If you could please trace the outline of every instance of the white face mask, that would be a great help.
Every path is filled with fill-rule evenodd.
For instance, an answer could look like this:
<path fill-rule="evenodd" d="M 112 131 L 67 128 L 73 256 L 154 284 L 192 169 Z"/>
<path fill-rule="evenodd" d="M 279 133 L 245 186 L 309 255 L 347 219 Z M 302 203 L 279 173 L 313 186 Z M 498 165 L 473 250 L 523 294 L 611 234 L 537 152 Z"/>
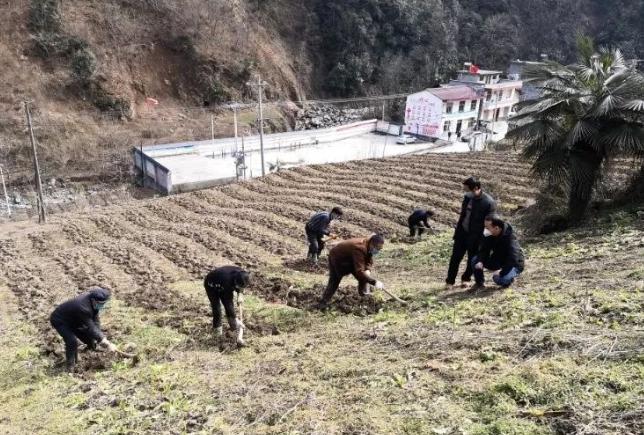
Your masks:
<path fill-rule="evenodd" d="M 492 234 L 486 227 L 483 232 L 484 237 L 488 237 L 492 235 Z"/>

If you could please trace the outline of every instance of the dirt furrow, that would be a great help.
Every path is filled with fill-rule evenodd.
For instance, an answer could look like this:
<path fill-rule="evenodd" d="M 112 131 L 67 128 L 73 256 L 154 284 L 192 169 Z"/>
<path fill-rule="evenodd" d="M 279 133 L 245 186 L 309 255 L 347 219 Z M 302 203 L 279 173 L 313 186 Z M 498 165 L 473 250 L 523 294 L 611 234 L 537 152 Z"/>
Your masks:
<path fill-rule="evenodd" d="M 281 185 L 279 181 L 268 178 L 261 183 L 254 183 L 246 187 L 264 195 L 268 199 L 277 203 L 289 203 L 303 206 L 310 205 L 318 205 L 312 210 L 319 209 L 325 210 L 337 205 L 343 208 L 346 215 L 346 219 L 367 229 L 371 232 L 381 232 L 385 234 L 394 234 L 401 231 L 401 226 L 398 213 L 368 201 L 354 198 L 348 195 L 343 195 L 320 192 L 304 192 Z"/>
<path fill-rule="evenodd" d="M 425 168 L 403 171 L 390 167 L 385 167 L 380 171 L 383 175 L 379 177 L 379 182 L 384 184 L 397 183 L 400 185 L 401 180 L 407 180 L 402 183 L 413 183 L 409 179 L 425 180 L 425 188 L 430 191 L 439 193 L 444 196 L 451 195 L 460 190 L 462 181 L 467 177 L 466 173 L 462 176 L 454 176 L 449 173 L 434 174 L 427 172 Z M 491 187 L 495 196 L 499 196 L 502 201 L 511 204 L 523 205 L 528 199 L 534 197 L 536 190 L 528 189 L 521 187 L 515 183 L 500 183 L 495 181 L 486 183 L 486 177 L 481 177 L 484 187 Z M 355 168 L 337 170 L 338 172 L 349 176 L 351 173 L 355 172 Z"/>
<path fill-rule="evenodd" d="M 481 161 L 476 160 L 476 155 L 471 160 L 457 159 L 448 160 L 448 159 L 437 160 L 426 156 L 417 156 L 419 158 L 404 162 L 405 166 L 401 168 L 401 161 L 396 159 L 392 160 L 379 161 L 379 163 L 387 163 L 392 166 L 402 169 L 419 169 L 426 168 L 435 171 L 445 171 L 446 167 L 455 175 L 461 176 L 478 175 L 475 173 L 488 173 L 492 168 L 496 175 L 515 181 L 522 185 L 529 185 L 531 180 L 529 169 L 528 167 L 524 168 L 513 163 L 508 163 L 501 160 Z"/>
<path fill-rule="evenodd" d="M 400 211 L 399 221 L 404 224 L 409 213 L 416 208 L 430 208 L 436 211 L 436 221 L 448 225 L 453 222 L 453 215 L 459 211 L 460 202 L 437 195 L 433 191 L 429 192 L 425 189 L 421 190 L 425 186 L 417 184 L 413 187 L 409 182 L 399 181 L 383 183 L 381 177 L 366 176 L 358 180 L 351 176 L 337 175 L 328 175 L 329 179 L 317 177 L 322 174 L 311 168 L 302 169 L 298 168 L 298 171 L 281 171 L 278 177 L 298 182 L 297 186 L 303 188 L 318 185 L 329 185 L 333 182 L 345 187 L 329 189 L 333 192 L 346 191 L 346 187 L 350 187 L 352 191 L 361 193 L 363 197 L 368 197 L 379 200 L 377 202 L 393 205 Z M 378 186 L 377 190 L 373 186 Z"/>
<path fill-rule="evenodd" d="M 247 220 L 251 219 L 283 236 L 289 237 L 293 240 L 301 243 L 303 239 L 303 225 L 299 222 L 276 213 L 259 210 L 226 195 L 215 189 L 195 192 L 191 196 L 211 206 L 212 213 L 217 213 L 235 220 Z"/>
<path fill-rule="evenodd" d="M 311 201 L 300 201 L 297 205 L 291 202 L 285 203 L 279 203 L 279 207 L 275 207 L 277 203 L 273 200 L 268 200 L 265 194 L 251 189 L 250 186 L 254 183 L 240 183 L 227 186 L 221 190 L 221 193 L 239 201 L 244 202 L 254 209 L 264 211 L 278 213 L 286 219 L 301 223 L 302 233 L 304 233 L 304 225 L 315 211 L 326 209 L 316 204 L 311 204 Z M 363 237 L 367 232 L 364 227 L 352 222 L 349 218 L 335 225 L 334 231 L 344 238 L 357 237 Z M 209 195 L 209 191 L 204 191 L 204 194 Z M 310 207 L 317 205 L 319 207 Z"/>
<path fill-rule="evenodd" d="M 287 236 L 275 232 L 251 214 L 247 215 L 245 219 L 232 219 L 221 215 L 218 208 L 191 195 L 179 195 L 169 199 L 165 207 L 172 207 L 173 213 L 181 213 L 180 218 L 191 224 L 196 223 L 203 228 L 216 228 L 220 232 L 236 239 L 227 241 L 233 248 L 243 243 L 252 248 L 247 252 L 254 252 L 261 257 L 296 255 L 301 251 L 301 243 Z M 249 221 L 250 215 L 254 218 L 253 222 Z"/>
<path fill-rule="evenodd" d="M 201 245 L 197 245 L 189 239 L 165 230 L 150 229 L 150 223 L 134 214 L 129 213 L 130 219 L 137 222 L 129 222 L 126 216 L 127 209 L 122 209 L 122 215 L 93 217 L 89 220 L 95 223 L 100 231 L 105 235 L 119 239 L 128 239 L 143 245 L 152 250 L 159 253 L 176 265 L 189 272 L 190 276 L 196 279 L 203 277 L 218 264 L 222 262 L 221 258 L 213 254 Z"/>
<path fill-rule="evenodd" d="M 270 241 L 264 241 L 265 245 L 273 250 L 268 250 L 263 247 L 248 241 L 252 239 L 241 229 L 231 228 L 230 222 L 224 222 L 220 219 L 199 214 L 193 209 L 189 209 L 181 205 L 182 203 L 192 206 L 186 196 L 182 195 L 157 204 L 150 204 L 146 213 L 147 219 L 156 222 L 155 225 L 164 226 L 176 233 L 189 238 L 229 261 L 247 268 L 254 268 L 267 265 L 271 256 L 285 254 L 284 247 L 280 250 Z"/>

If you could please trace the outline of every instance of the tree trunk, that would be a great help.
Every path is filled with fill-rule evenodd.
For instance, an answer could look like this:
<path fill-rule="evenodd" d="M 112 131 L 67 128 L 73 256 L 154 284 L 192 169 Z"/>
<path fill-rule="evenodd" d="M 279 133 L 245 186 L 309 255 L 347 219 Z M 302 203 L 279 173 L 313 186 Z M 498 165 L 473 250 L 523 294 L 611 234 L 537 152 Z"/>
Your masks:
<path fill-rule="evenodd" d="M 574 170 L 579 172 L 580 176 L 575 176 L 571 181 L 569 194 L 568 207 L 568 215 L 569 223 L 573 226 L 579 224 L 585 215 L 593 195 L 593 192 L 600 173 L 603 158 L 598 155 L 593 155 L 589 152 L 582 161 L 575 162 L 580 166 Z"/>

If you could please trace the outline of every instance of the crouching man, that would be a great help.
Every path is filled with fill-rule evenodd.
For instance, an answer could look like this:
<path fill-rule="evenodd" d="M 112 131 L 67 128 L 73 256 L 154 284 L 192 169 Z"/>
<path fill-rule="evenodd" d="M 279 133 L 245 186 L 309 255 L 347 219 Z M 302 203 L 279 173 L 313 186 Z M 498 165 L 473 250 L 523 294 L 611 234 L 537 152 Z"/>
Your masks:
<path fill-rule="evenodd" d="M 245 327 L 241 319 L 242 315 L 242 306 L 243 300 L 242 289 L 248 286 L 250 281 L 250 276 L 248 272 L 236 266 L 223 266 L 212 271 L 207 275 L 204 281 L 204 286 L 211 305 L 213 316 L 213 327 L 217 336 L 221 337 L 223 333 L 221 310 L 221 305 L 223 304 L 227 319 L 231 330 L 235 330 L 237 334 L 236 342 L 239 347 L 244 346 L 243 334 Z M 235 311 L 234 296 L 235 292 L 237 295 L 237 306 L 239 310 L 239 318 Z"/>
<path fill-rule="evenodd" d="M 470 289 L 474 291 L 484 289 L 484 269 L 493 270 L 493 281 L 498 285 L 504 288 L 509 287 L 513 282 L 524 270 L 524 255 L 510 224 L 491 214 L 484 219 L 484 237 L 478 255 L 474 256 L 471 263 L 473 268 L 476 284 Z"/>
<path fill-rule="evenodd" d="M 307 258 L 316 264 L 325 246 L 325 237 L 331 236 L 330 228 L 332 221 L 341 219 L 343 215 L 343 210 L 339 207 L 335 207 L 329 212 L 318 212 L 313 215 L 305 225 L 305 232 L 309 246 Z"/>
<path fill-rule="evenodd" d="M 384 244 L 384 239 L 382 235 L 375 234 L 370 237 L 365 239 L 352 239 L 341 242 L 332 248 L 329 253 L 329 278 L 327 286 L 319 305 L 320 310 L 326 308 L 337 290 L 343 277 L 351 274 L 357 279 L 359 295 L 363 296 L 369 293 L 368 285 L 374 286 L 379 289 L 384 288 L 384 284 L 372 278 L 370 274 L 370 270 L 373 265 L 373 257 L 378 254 Z"/>
<path fill-rule="evenodd" d="M 99 287 L 95 287 L 84 293 L 63 303 L 55 308 L 50 317 L 50 323 L 62 337 L 65 343 L 66 367 L 69 372 L 73 371 L 78 359 L 78 340 L 86 344 L 89 349 L 96 350 L 97 345 L 104 346 L 111 352 L 117 352 L 118 348 L 106 339 L 101 329 L 99 315 L 110 298 L 109 290 Z"/>
<path fill-rule="evenodd" d="M 410 237 L 415 238 L 417 237 L 420 238 L 426 229 L 433 231 L 432 227 L 429 223 L 429 219 L 433 217 L 434 215 L 433 211 L 422 209 L 415 209 L 412 213 L 408 218 L 408 225 L 410 232 Z"/>

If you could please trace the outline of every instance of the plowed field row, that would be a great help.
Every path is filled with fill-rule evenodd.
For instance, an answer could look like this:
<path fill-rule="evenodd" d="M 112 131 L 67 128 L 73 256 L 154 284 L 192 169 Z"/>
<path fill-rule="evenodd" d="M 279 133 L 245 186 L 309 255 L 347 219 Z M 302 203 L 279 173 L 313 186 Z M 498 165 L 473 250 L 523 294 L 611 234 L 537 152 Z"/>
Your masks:
<path fill-rule="evenodd" d="M 504 170 L 492 167 L 483 169 L 471 170 L 448 169 L 438 166 L 434 167 L 418 163 L 411 163 L 405 167 L 392 167 L 386 162 L 375 162 L 376 171 L 392 178 L 399 177 L 404 180 L 409 179 L 421 180 L 429 184 L 439 186 L 446 186 L 452 190 L 455 184 L 460 188 L 462 181 L 469 176 L 475 176 L 481 179 L 484 184 L 487 181 L 493 180 L 493 184 L 504 187 L 503 194 L 510 195 L 512 194 L 519 198 L 533 197 L 537 189 L 529 187 L 533 183 L 532 179 L 502 175 Z M 354 172 L 360 169 L 360 167 L 348 165 L 344 170 Z M 495 174 L 489 177 L 488 174 Z"/>

